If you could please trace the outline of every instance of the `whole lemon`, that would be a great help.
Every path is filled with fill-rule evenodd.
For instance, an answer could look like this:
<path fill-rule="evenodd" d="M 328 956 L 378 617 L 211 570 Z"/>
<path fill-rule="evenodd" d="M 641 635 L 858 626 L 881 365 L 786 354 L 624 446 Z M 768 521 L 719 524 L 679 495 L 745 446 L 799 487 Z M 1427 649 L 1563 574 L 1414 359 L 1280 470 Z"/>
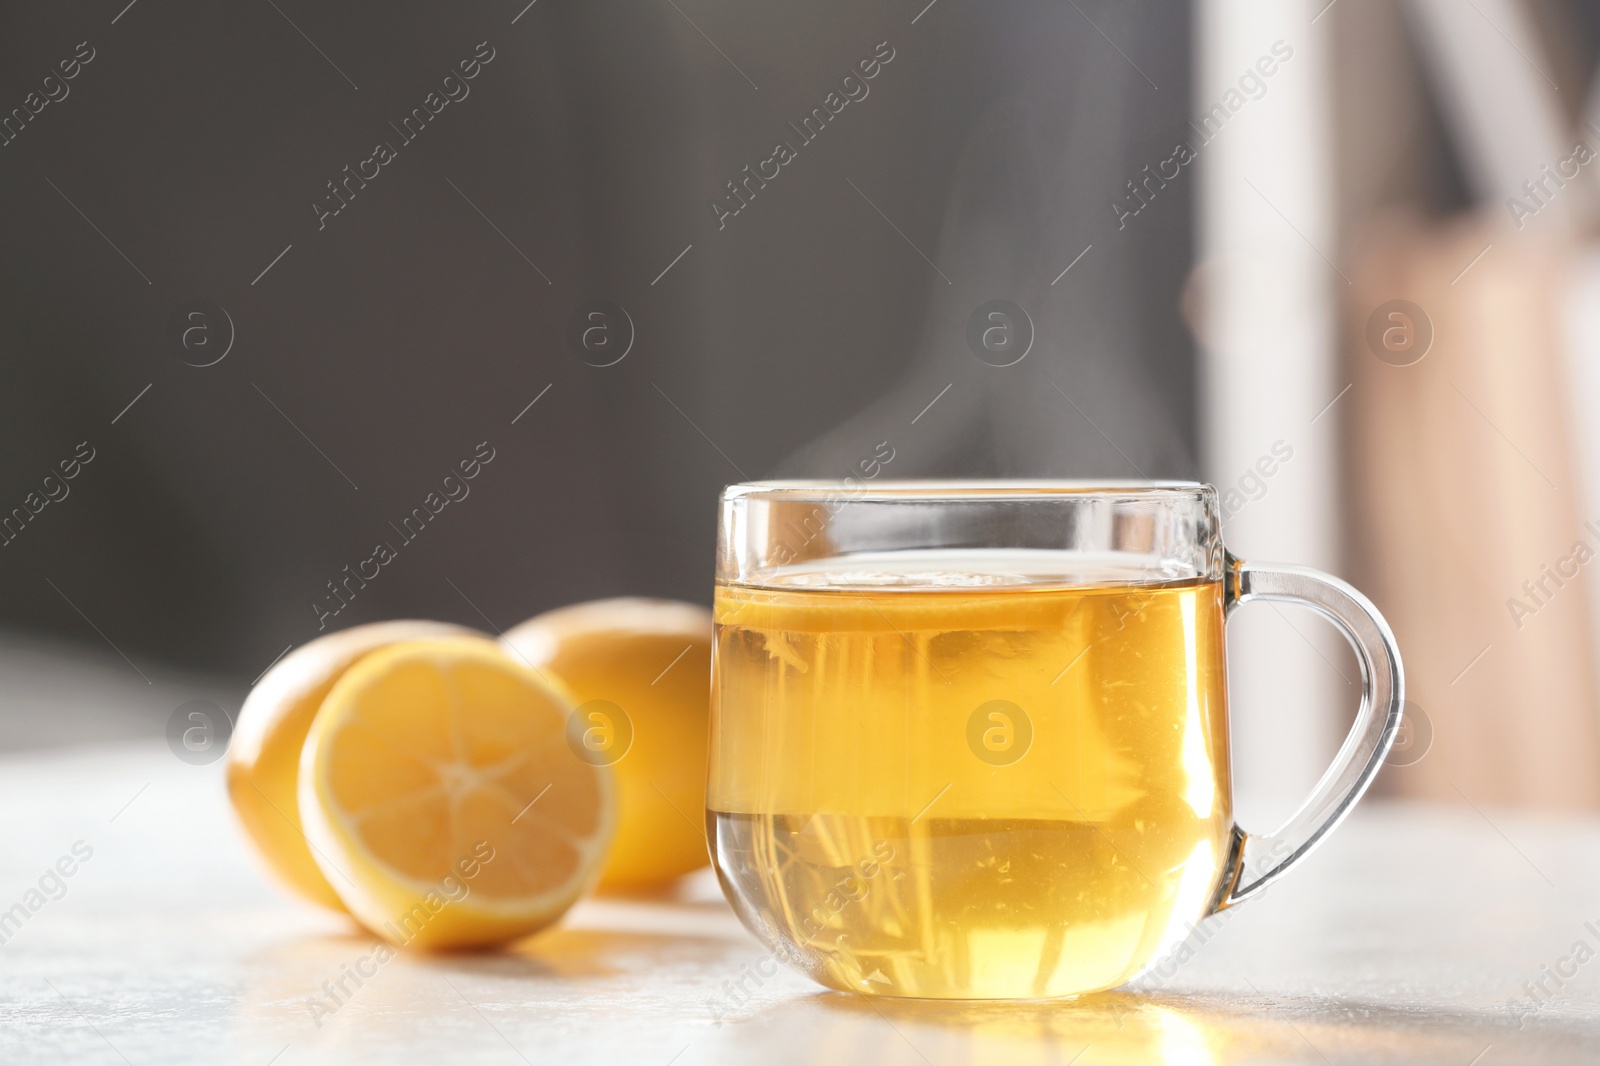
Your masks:
<path fill-rule="evenodd" d="M 535 669 L 551 675 L 573 696 L 578 709 L 569 721 L 568 741 L 582 758 L 614 767 L 618 792 L 618 826 L 599 881 L 601 889 L 627 889 L 659 884 L 709 863 L 703 827 L 709 721 L 712 617 L 708 609 L 685 602 L 621 597 L 579 604 L 545 612 L 503 634 L 503 643 Z"/>

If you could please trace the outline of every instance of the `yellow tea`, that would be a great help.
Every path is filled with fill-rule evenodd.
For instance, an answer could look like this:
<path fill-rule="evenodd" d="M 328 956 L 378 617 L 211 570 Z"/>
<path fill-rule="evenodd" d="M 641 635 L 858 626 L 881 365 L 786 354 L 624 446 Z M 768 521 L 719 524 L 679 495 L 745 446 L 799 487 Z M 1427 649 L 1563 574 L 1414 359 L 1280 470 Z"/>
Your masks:
<path fill-rule="evenodd" d="M 1051 567 L 1008 565 L 993 552 L 944 553 L 933 567 L 916 552 L 885 553 L 875 568 L 822 562 L 787 570 L 760 586 L 719 586 L 708 820 L 720 877 L 745 922 L 784 958 L 836 989 L 922 997 L 1048 997 L 1117 986 L 1182 939 L 1219 886 L 1232 824 L 1226 731 L 1223 591 L 1219 582 L 1188 578 L 1149 580 L 1144 569 L 1104 564 L 1093 570 Z"/>

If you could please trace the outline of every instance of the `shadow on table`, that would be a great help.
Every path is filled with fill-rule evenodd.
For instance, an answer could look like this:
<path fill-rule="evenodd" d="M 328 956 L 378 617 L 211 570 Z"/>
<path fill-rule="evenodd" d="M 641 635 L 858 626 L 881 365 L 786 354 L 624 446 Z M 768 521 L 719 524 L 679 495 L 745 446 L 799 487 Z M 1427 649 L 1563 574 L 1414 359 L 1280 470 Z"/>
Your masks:
<path fill-rule="evenodd" d="M 1442 1066 L 1465 1066 L 1493 1047 L 1495 1063 L 1592 1063 L 1600 1025 L 1579 1019 L 1546 1018 L 1520 1029 L 1509 1015 L 1479 1011 L 1441 1011 L 1355 1001 L 1108 992 L 1072 1000 L 1035 1003 L 910 1000 L 824 992 L 767 1011 L 775 1024 L 789 1024 L 775 1015 L 792 1013 L 797 1030 L 817 1028 L 836 1033 L 845 1046 L 877 1041 L 883 1063 L 920 1061 L 921 1055 L 960 1044 L 974 1061 L 1003 1061 L 1009 1066 L 1068 1062 L 1092 1046 L 1094 1063 L 1159 1063 L 1168 1066 L 1192 1066 L 1261 1060 L 1325 1064 L 1331 1061 L 1438 1063 Z"/>
<path fill-rule="evenodd" d="M 501 965 L 526 967 L 527 974 L 558 978 L 636 975 L 689 964 L 716 962 L 726 957 L 728 942 L 718 938 L 674 933 L 563 927 L 520 942 L 498 955 L 440 957 L 481 969 L 476 972 L 499 973 Z"/>
<path fill-rule="evenodd" d="M 401 948 L 384 950 L 380 940 L 362 932 L 304 937 L 276 945 L 255 960 L 269 970 L 304 973 L 337 983 L 353 970 L 370 980 L 377 970 L 509 978 L 538 982 L 555 982 L 638 974 L 643 969 L 725 959 L 728 948 L 726 941 L 715 938 L 621 930 L 558 927 L 504 947 L 473 951 L 429 952 Z M 316 983 L 301 979 L 297 984 L 312 992 Z"/>
<path fill-rule="evenodd" d="M 423 1046 L 437 1037 L 440 1026 L 465 1022 L 469 1027 L 498 1012 L 551 1010 L 571 1006 L 586 991 L 621 989 L 592 996 L 600 1008 L 631 991 L 639 974 L 670 970 L 688 956 L 722 957 L 728 946 L 713 939 L 612 930 L 558 928 L 498 951 L 435 953 L 396 948 L 362 933 L 311 936 L 278 942 L 253 957 L 229 1024 L 230 1039 L 242 1046 L 315 1048 L 330 1061 L 372 1061 L 374 1046 Z"/>
<path fill-rule="evenodd" d="M 697 910 L 729 910 L 728 905 L 709 870 L 704 868 L 663 884 L 607 888 L 599 891 L 591 898 L 599 902 L 657 904 L 691 908 Z"/>
<path fill-rule="evenodd" d="M 717 938 L 626 930 L 558 927 L 497 950 L 425 953 L 408 951 L 402 952 L 409 966 L 451 974 L 551 982 L 636 975 L 689 964 L 717 962 L 727 957 L 728 943 Z"/>
<path fill-rule="evenodd" d="M 1098 1066 L 1117 1064 L 1200 1066 L 1223 1062 L 1218 1035 L 1205 1019 L 1131 995 L 1114 993 L 1047 1003 L 908 1000 L 823 992 L 791 1005 L 798 1028 L 819 1027 L 842 1048 L 854 1049 L 855 1061 L 912 1062 L 954 1054 L 958 1061 L 1003 1062 L 1010 1066 L 1070 1063 L 1085 1055 Z M 875 1055 L 862 1055 L 861 1049 L 875 1043 Z"/>

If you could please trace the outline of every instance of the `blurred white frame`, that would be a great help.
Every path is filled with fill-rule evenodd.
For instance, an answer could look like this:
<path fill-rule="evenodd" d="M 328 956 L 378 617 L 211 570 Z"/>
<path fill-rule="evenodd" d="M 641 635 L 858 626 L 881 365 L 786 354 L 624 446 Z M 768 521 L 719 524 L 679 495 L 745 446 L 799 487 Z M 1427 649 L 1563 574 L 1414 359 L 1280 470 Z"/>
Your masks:
<path fill-rule="evenodd" d="M 1198 237 L 1200 280 L 1193 293 L 1198 324 L 1202 471 L 1220 490 L 1239 485 L 1278 441 L 1293 450 L 1259 494 L 1224 522 L 1227 545 L 1239 557 L 1307 564 L 1337 572 L 1341 563 L 1337 403 L 1346 384 L 1338 370 L 1337 307 L 1346 280 L 1337 267 L 1328 67 L 1327 0 L 1200 0 L 1196 8 L 1194 113 L 1201 116 L 1282 40 L 1294 52 L 1270 79 L 1268 91 L 1247 103 L 1199 153 Z M 1353 659 L 1326 625 L 1303 611 L 1253 607 L 1229 624 L 1230 684 L 1236 805 L 1242 825 L 1261 831 L 1287 820 L 1324 772 L 1360 692 Z"/>

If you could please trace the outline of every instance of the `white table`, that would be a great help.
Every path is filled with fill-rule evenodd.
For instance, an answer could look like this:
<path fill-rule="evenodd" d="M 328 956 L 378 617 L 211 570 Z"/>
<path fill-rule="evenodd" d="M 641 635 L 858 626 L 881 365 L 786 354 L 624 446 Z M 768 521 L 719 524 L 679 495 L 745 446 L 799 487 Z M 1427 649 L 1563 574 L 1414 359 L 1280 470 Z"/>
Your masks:
<path fill-rule="evenodd" d="M 0 910 L 11 907 L 80 839 L 94 853 L 0 950 L 0 1063 L 276 1063 L 635 1063 L 658 1066 L 718 1063 L 1031 1064 L 1427 1062 L 1457 1066 L 1600 1061 L 1600 961 L 1573 957 L 1580 940 L 1600 956 L 1600 821 L 1370 805 L 1280 887 L 1217 924 L 1194 959 L 1143 993 L 1120 992 L 1059 1005 L 964 1005 L 864 999 L 824 992 L 787 970 L 761 983 L 723 1020 L 713 1000 L 764 954 L 724 905 L 709 875 L 691 879 L 672 900 L 587 900 L 557 929 L 501 954 L 432 957 L 406 953 L 387 963 L 320 1026 L 313 1021 L 312 997 L 375 944 L 339 918 L 281 895 L 246 851 L 224 796 L 219 765 L 189 767 L 159 744 L 7 756 L 0 761 Z M 1550 1002 L 1520 1018 L 1506 1002 L 1544 976 Z M 1558 988 L 1541 966 L 1577 972 Z"/>

